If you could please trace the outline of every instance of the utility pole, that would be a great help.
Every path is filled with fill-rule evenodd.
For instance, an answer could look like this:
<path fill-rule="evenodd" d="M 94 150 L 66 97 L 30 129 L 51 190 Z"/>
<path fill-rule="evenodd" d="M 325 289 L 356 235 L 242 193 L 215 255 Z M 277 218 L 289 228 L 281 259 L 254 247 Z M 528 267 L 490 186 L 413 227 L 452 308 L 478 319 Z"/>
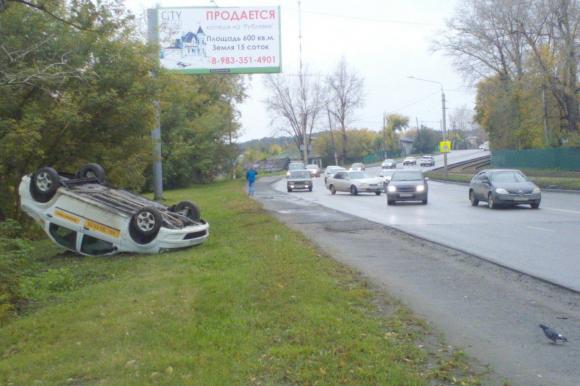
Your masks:
<path fill-rule="evenodd" d="M 162 166 L 161 138 L 160 107 L 159 97 L 154 103 L 155 113 L 155 126 L 150 134 L 153 141 L 153 169 L 152 173 L 153 179 L 154 200 L 159 201 L 163 199 Z M 158 9 L 148 9 L 147 13 L 148 17 L 148 39 L 150 43 L 157 44 L 159 43 L 158 25 Z M 156 53 L 157 66 L 159 67 L 159 57 Z M 156 70 L 152 76 L 157 77 Z"/>
<path fill-rule="evenodd" d="M 550 137 L 548 123 L 548 108 L 545 94 L 546 88 L 545 84 L 542 84 L 541 91 L 542 91 L 541 98 L 542 96 L 543 112 L 543 121 L 544 131 L 545 145 L 548 146 L 550 145 Z"/>
<path fill-rule="evenodd" d="M 447 140 L 446 119 L 445 95 L 444 92 L 442 84 L 441 84 L 442 106 L 442 120 L 443 136 L 443 140 L 446 141 Z M 447 152 L 444 152 L 444 167 L 445 179 L 448 179 L 448 167 Z"/>
<path fill-rule="evenodd" d="M 331 139 L 333 149 L 333 153 L 334 157 L 335 165 L 338 165 L 338 158 L 337 153 L 336 144 L 332 128 L 332 124 L 330 110 L 327 105 L 327 111 L 329 126 L 329 128 Z"/>
<path fill-rule="evenodd" d="M 303 62 L 302 59 L 302 33 L 301 10 L 301 2 L 302 1 L 298 0 L 299 31 L 299 75 L 300 87 L 302 102 L 301 120 L 303 140 L 303 156 L 305 165 L 308 164 L 308 147 L 307 124 L 304 108 L 305 108 L 306 99 L 304 87 Z"/>
<path fill-rule="evenodd" d="M 383 159 L 387 159 L 387 125 L 386 112 L 384 112 L 383 115 Z"/>

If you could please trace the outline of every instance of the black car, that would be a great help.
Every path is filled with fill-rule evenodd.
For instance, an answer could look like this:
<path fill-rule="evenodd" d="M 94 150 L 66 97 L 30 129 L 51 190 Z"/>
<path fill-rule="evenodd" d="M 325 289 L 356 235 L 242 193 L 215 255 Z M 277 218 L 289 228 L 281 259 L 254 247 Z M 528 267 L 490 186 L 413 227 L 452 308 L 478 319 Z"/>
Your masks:
<path fill-rule="evenodd" d="M 499 206 L 513 206 L 521 204 L 528 204 L 534 209 L 538 209 L 541 201 L 541 190 L 532 182 L 519 170 L 496 169 L 492 169 L 482 171 L 475 175 L 470 182 L 469 194 L 469 198 L 473 206 L 477 206 L 480 201 L 486 201 L 489 208 L 496 208 Z"/>
<path fill-rule="evenodd" d="M 421 170 L 402 170 L 394 173 L 386 185 L 387 203 L 389 205 L 395 205 L 397 201 L 419 201 L 425 206 L 428 202 L 428 178 L 425 178 Z"/>

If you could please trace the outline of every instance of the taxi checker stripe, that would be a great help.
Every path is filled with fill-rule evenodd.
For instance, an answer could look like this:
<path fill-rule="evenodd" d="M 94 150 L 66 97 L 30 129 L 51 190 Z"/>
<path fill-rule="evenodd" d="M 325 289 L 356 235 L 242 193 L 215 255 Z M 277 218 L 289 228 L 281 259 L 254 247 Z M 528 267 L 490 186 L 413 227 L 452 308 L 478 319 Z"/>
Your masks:
<path fill-rule="evenodd" d="M 59 207 L 55 207 L 55 213 L 56 215 L 57 210 L 64 212 L 63 214 L 68 214 L 79 217 L 85 220 L 85 227 L 87 221 L 97 224 L 110 229 L 116 232 L 120 233 L 120 229 L 115 228 L 110 226 L 91 219 L 89 219 L 83 216 L 69 211 Z M 74 223 L 79 224 L 80 220 Z M 61 217 L 63 216 L 58 216 Z M 62 217 L 65 218 L 67 217 Z"/>

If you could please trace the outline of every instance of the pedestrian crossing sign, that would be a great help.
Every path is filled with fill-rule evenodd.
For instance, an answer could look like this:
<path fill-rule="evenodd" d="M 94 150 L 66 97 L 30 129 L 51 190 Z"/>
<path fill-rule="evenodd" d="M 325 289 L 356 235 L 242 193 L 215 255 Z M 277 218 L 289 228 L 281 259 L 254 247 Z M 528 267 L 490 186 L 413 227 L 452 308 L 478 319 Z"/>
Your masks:
<path fill-rule="evenodd" d="M 449 153 L 451 150 L 451 141 L 441 141 L 439 145 L 440 151 L 440 153 Z"/>

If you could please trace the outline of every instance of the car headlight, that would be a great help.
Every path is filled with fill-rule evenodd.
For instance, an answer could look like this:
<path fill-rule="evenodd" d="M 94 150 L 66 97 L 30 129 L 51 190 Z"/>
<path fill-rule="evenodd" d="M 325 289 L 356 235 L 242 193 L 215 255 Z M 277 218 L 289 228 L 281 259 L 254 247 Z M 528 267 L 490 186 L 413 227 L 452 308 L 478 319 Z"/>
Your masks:
<path fill-rule="evenodd" d="M 288 171 L 286 174 L 287 178 L 288 177 L 290 176 L 290 172 Z"/>
<path fill-rule="evenodd" d="M 423 192 L 425 190 L 425 186 L 423 185 L 419 185 L 416 187 L 416 191 L 419 192 Z"/>
<path fill-rule="evenodd" d="M 389 193 L 390 192 L 396 192 L 397 190 L 395 186 L 389 185 L 387 189 Z"/>
<path fill-rule="evenodd" d="M 509 194 L 509 193 L 506 189 L 502 188 L 496 188 L 495 191 L 497 194 Z"/>
<path fill-rule="evenodd" d="M 532 194 L 537 194 L 541 193 L 541 191 L 539 187 L 534 187 L 533 192 L 532 190 Z"/>

